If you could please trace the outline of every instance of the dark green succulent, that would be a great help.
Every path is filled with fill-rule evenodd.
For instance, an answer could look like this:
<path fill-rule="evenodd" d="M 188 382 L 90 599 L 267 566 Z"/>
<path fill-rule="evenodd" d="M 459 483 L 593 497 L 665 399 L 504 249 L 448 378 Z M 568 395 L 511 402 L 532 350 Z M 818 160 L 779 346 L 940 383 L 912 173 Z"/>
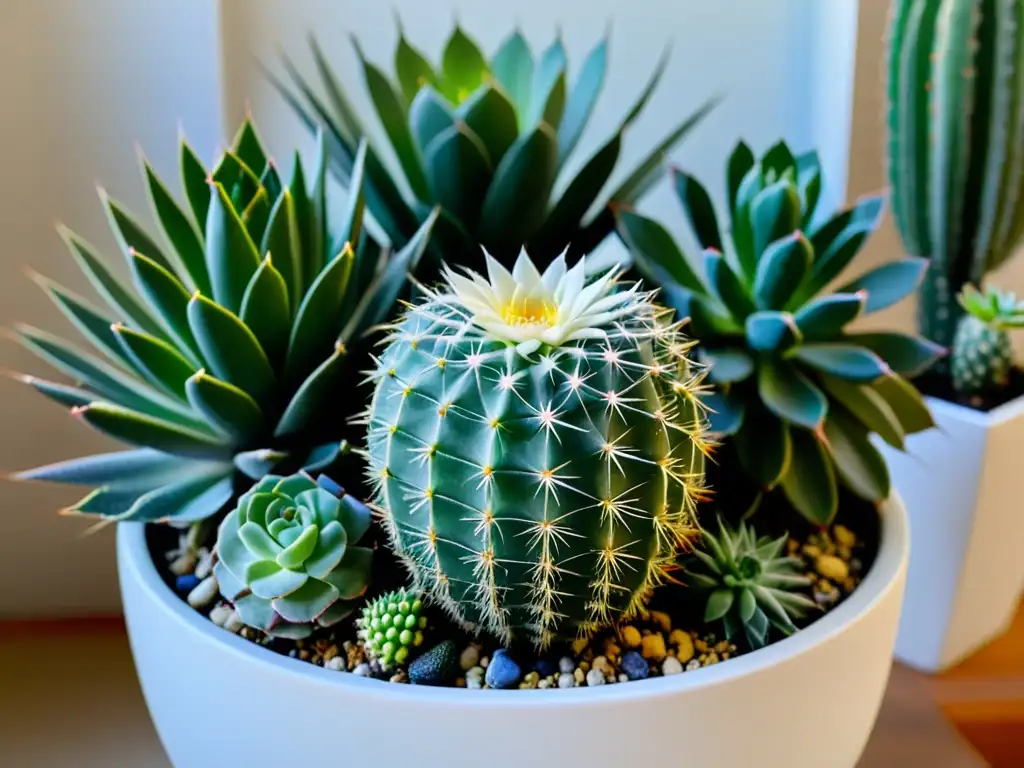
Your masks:
<path fill-rule="evenodd" d="M 823 175 L 816 153 L 795 157 L 784 143 L 776 144 L 758 161 L 746 144 L 740 143 L 730 157 L 726 174 L 729 230 L 721 226 L 707 191 L 694 177 L 674 169 L 674 187 L 698 242 L 704 249 L 702 275 L 689 263 L 663 226 L 626 208 L 617 209 L 618 229 L 641 273 L 663 287 L 663 299 L 689 320 L 688 333 L 700 342 L 698 350 L 717 392 L 705 401 L 711 410 L 711 432 L 730 437 L 742 467 L 765 490 L 780 485 L 796 509 L 815 523 L 828 524 L 838 509 L 838 480 L 865 499 L 877 502 L 890 495 L 890 479 L 884 460 L 869 438 L 874 434 L 902 449 L 905 435 L 932 427 L 932 418 L 919 392 L 905 379 L 925 371 L 944 351 L 930 342 L 897 332 L 857 333 L 847 326 L 860 316 L 890 307 L 915 289 L 927 262 L 910 257 L 884 264 L 827 293 L 828 286 L 844 271 L 878 223 L 884 205 L 879 197 L 864 198 L 850 208 L 825 217 L 818 210 Z"/>
<path fill-rule="evenodd" d="M 536 59 L 520 31 L 509 36 L 490 60 L 457 25 L 444 48 L 439 67 L 432 64 L 399 32 L 392 79 L 366 58 L 357 40 L 352 40 L 362 67 L 366 89 L 400 166 L 395 174 L 371 146 L 366 157 L 367 206 L 395 245 L 405 244 L 436 204 L 443 209 L 434 234 L 438 251 L 448 263 L 482 267 L 480 245 L 509 266 L 524 245 L 541 269 L 568 246 L 576 256 L 588 253 L 615 229 L 609 205 L 633 204 L 662 176 L 664 156 L 713 108 L 711 101 L 670 132 L 612 191 L 603 194 L 621 152 L 624 134 L 640 115 L 663 74 L 667 58 L 663 59 L 646 85 L 636 88 L 638 99 L 610 136 L 573 176 L 566 168 L 588 123 L 605 81 L 608 41 L 603 39 L 588 55 L 570 86 L 567 57 L 561 40 L 556 40 Z M 318 44 L 311 40 L 323 98 L 285 57 L 284 64 L 294 84 L 292 88 L 269 75 L 287 102 L 311 130 L 322 125 L 327 131 L 333 171 L 346 184 L 365 128 Z"/>
<path fill-rule="evenodd" d="M 782 554 L 788 535 L 775 539 L 758 537 L 752 526 L 742 522 L 734 531 L 720 519 L 718 536 L 706 530 L 702 531 L 702 547 L 695 550 L 687 563 L 685 580 L 692 587 L 706 594 L 704 621 L 709 623 L 721 621 L 727 638 L 731 640 L 742 633 L 752 650 L 767 644 L 770 627 L 774 627 L 783 637 L 792 634 L 797 628 L 793 622 L 817 607 L 806 592 L 812 581 L 798 571 L 803 566 L 799 558 L 787 557 Z"/>
<path fill-rule="evenodd" d="M 350 494 L 331 492 L 338 487 L 329 480 L 319 484 L 304 473 L 285 477 L 266 475 L 245 493 L 220 525 L 215 550 L 217 560 L 214 571 L 222 596 L 234 605 L 243 623 L 274 636 L 299 638 L 308 636 L 316 627 L 330 627 L 352 614 L 370 581 L 373 549 L 357 545 L 371 525 L 371 509 Z"/>
<path fill-rule="evenodd" d="M 346 420 L 360 409 L 357 403 L 341 403 L 337 394 L 355 387 L 370 356 L 366 331 L 387 318 L 424 249 L 433 218 L 428 219 L 400 252 L 390 255 L 363 228 L 365 146 L 356 151 L 349 194 L 328 206 L 325 149 L 322 135 L 312 172 L 305 171 L 298 157 L 287 185 L 267 156 L 252 123 L 246 119 L 230 149 L 209 172 L 186 142 L 181 142 L 180 161 L 183 207 L 144 159 L 143 166 L 153 212 L 165 237 L 150 235 L 121 204 L 100 193 L 112 227 L 132 274 L 133 286 L 124 285 L 94 248 L 70 231 L 61 230 L 71 254 L 107 306 L 100 308 L 47 279 L 38 282 L 102 358 L 48 333 L 22 325 L 16 330 L 21 343 L 71 379 L 67 384 L 26 376 L 25 381 L 96 429 L 137 448 L 82 458 L 23 472 L 18 478 L 87 485 L 96 488 L 68 511 L 124 520 L 189 522 L 213 515 L 239 490 L 268 472 L 315 471 L 331 464 L 342 451 Z"/>

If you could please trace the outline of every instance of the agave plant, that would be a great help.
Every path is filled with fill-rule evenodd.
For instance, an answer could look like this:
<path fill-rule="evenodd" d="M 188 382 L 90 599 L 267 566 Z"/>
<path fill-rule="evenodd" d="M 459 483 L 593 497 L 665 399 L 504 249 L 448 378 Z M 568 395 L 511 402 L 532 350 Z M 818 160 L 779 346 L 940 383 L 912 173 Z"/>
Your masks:
<path fill-rule="evenodd" d="M 818 607 L 805 592 L 811 583 L 810 579 L 800 574 L 801 560 L 782 555 L 787 538 L 786 534 L 777 539 L 758 537 L 753 528 L 743 521 L 733 530 L 719 518 L 719 534 L 704 530 L 701 548 L 695 549 L 688 561 L 685 579 L 692 587 L 706 595 L 704 620 L 709 623 L 722 620 L 726 637 L 730 640 L 742 633 L 752 649 L 766 645 L 770 628 L 774 627 L 781 635 L 788 636 L 797 630 L 794 621 Z"/>
<path fill-rule="evenodd" d="M 366 58 L 357 40 L 353 40 L 369 95 L 401 170 L 393 176 L 372 147 L 367 153 L 367 205 L 394 244 L 406 243 L 435 204 L 443 208 L 434 238 L 446 262 L 482 267 L 479 244 L 509 266 L 524 245 L 542 268 L 570 245 L 574 255 L 588 253 L 615 229 L 609 204 L 633 204 L 662 176 L 663 158 L 714 106 L 710 101 L 671 132 L 610 192 L 602 194 L 616 165 L 626 131 L 641 114 L 663 73 L 668 57 L 664 58 L 612 135 L 572 177 L 565 170 L 586 127 L 604 84 L 608 52 L 607 39 L 595 45 L 570 86 L 567 57 L 561 40 L 556 40 L 537 59 L 519 31 L 507 38 L 491 59 L 456 25 L 436 66 L 411 45 L 400 28 L 394 59 L 395 80 Z M 288 103 L 310 129 L 327 128 L 334 172 L 347 183 L 365 127 L 315 39 L 311 43 L 324 100 L 286 57 L 284 63 L 295 89 L 268 74 Z"/>
<path fill-rule="evenodd" d="M 941 355 L 942 349 L 927 341 L 896 332 L 855 333 L 847 326 L 859 316 L 887 308 L 914 290 L 928 262 L 909 257 L 880 266 L 830 292 L 824 292 L 853 259 L 878 222 L 883 206 L 880 197 L 867 198 L 815 225 L 823 175 L 816 153 L 795 157 L 784 142 L 774 146 L 758 161 L 746 144 L 740 143 L 728 160 L 727 183 L 731 230 L 722 229 L 706 189 L 693 177 L 675 169 L 672 173 L 675 189 L 703 253 L 705 276 L 699 276 L 661 225 L 628 209 L 618 209 L 619 232 L 634 256 L 637 269 L 664 288 L 666 301 L 690 320 L 689 333 L 702 343 L 698 350 L 718 391 L 709 401 L 713 433 L 731 436 L 741 465 L 765 490 L 780 485 L 795 507 L 811 520 L 827 524 L 838 510 L 838 480 L 864 498 L 877 502 L 889 496 L 890 481 L 885 461 L 869 439 L 872 432 L 901 449 L 906 435 L 933 426 L 931 416 L 918 391 L 904 377 L 922 373 Z"/>
<path fill-rule="evenodd" d="M 38 280 L 55 303 L 105 360 L 42 330 L 20 325 L 16 333 L 23 344 L 74 382 L 68 385 L 25 375 L 22 379 L 96 429 L 136 448 L 81 458 L 22 472 L 18 478 L 88 485 L 96 488 L 67 511 L 125 520 L 185 522 L 211 516 L 248 483 L 271 471 L 314 470 L 330 465 L 342 451 L 344 419 L 354 410 L 337 404 L 337 393 L 354 385 L 360 363 L 349 364 L 368 329 L 385 319 L 424 249 L 432 219 L 428 219 L 404 249 L 389 259 L 362 226 L 364 148 L 357 153 L 350 194 L 328 226 L 325 153 L 322 136 L 316 163 L 308 176 L 297 156 L 292 178 L 286 185 L 265 152 L 252 123 L 246 119 L 233 144 L 210 173 L 183 139 L 180 154 L 184 208 L 143 158 L 142 164 L 153 210 L 166 238 L 160 241 L 144 229 L 123 205 L 101 192 L 102 201 L 131 272 L 133 287 L 121 282 L 95 248 L 67 229 L 61 231 L 74 259 L 109 307 L 102 309 L 47 279 Z"/>

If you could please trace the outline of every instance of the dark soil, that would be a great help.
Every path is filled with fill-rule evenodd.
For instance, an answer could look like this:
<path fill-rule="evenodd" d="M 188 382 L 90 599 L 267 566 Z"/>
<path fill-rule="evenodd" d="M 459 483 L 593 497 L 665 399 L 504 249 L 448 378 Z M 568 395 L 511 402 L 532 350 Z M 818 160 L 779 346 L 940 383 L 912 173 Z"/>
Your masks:
<path fill-rule="evenodd" d="M 913 382 L 923 394 L 948 402 L 958 404 L 982 412 L 988 412 L 1024 395 L 1024 370 L 1015 367 L 1011 373 L 1009 386 L 994 392 L 974 397 L 964 397 L 955 392 L 949 376 L 937 373 L 929 373 L 918 378 Z"/>

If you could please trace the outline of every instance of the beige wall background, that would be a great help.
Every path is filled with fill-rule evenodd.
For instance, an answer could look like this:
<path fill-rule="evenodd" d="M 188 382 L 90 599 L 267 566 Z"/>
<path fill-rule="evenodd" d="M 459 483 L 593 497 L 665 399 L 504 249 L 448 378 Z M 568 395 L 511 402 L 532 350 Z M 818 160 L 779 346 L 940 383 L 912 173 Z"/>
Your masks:
<path fill-rule="evenodd" d="M 889 0 L 806 0 L 692 0 L 508 0 L 504 3 L 353 0 L 146 0 L 35 0 L 3 3 L 0 16 L 0 144 L 6 148 L 3 201 L 0 205 L 0 327 L 20 320 L 66 333 L 68 324 L 22 273 L 26 265 L 87 293 L 51 225 L 59 218 L 117 257 L 92 185 L 101 178 L 110 192 L 145 213 L 133 144 L 140 141 L 161 174 L 173 176 L 179 122 L 205 158 L 211 157 L 225 126 L 233 126 L 249 103 L 272 150 L 287 168 L 293 145 L 308 151 L 311 143 L 256 70 L 255 58 L 274 64 L 278 46 L 292 54 L 305 72 L 312 72 L 304 37 L 313 28 L 340 72 L 352 82 L 351 93 L 360 108 L 368 110 L 347 35 L 357 31 L 371 57 L 390 68 L 395 9 L 401 14 L 410 37 L 430 55 L 438 51 L 455 13 L 488 51 L 513 24 L 521 23 L 536 48 L 547 44 L 560 21 L 574 63 L 613 19 L 611 67 L 605 93 L 576 161 L 584 160 L 626 108 L 671 36 L 675 41 L 670 67 L 645 117 L 628 138 L 625 159 L 632 159 L 710 94 L 724 89 L 730 98 L 673 159 L 715 183 L 712 191 L 721 196 L 722 159 L 741 132 L 758 148 L 783 135 L 798 149 L 819 146 L 830 172 L 832 200 L 857 196 L 885 186 L 883 112 L 884 34 Z M 77 499 L 75 489 L 0 482 L 0 616 L 114 611 L 118 606 L 111 530 L 82 539 L 87 523 L 58 517 L 52 511 Z M 0 472 L 114 446 L 75 423 L 59 408 L 12 381 L 0 379 Z M 888 219 L 860 261 L 861 270 L 901 253 L 898 238 Z M 0 339 L 0 367 L 44 374 L 47 368 L 11 342 Z M 643 207 L 681 231 L 681 220 L 669 191 L 661 188 Z M 909 301 L 870 322 L 911 327 L 914 307 Z M 998 277 L 1006 287 L 1024 291 L 1024 260 Z M 842 44 L 855 21 L 860 24 L 857 49 Z M 846 99 L 853 72 L 857 76 L 852 103 Z"/>

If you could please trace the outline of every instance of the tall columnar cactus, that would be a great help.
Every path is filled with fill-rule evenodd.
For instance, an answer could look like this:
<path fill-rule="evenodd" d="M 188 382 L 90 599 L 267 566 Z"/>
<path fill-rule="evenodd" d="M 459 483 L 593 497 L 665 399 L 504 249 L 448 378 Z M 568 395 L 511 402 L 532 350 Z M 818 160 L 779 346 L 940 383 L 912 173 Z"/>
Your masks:
<path fill-rule="evenodd" d="M 690 344 L 639 286 L 614 286 L 614 271 L 585 286 L 583 259 L 569 271 L 560 257 L 541 275 L 524 253 L 511 273 L 488 256 L 489 279 L 447 273 L 447 287 L 411 309 L 395 327 L 374 375 L 376 388 L 368 416 L 370 470 L 393 546 L 420 586 L 463 624 L 507 640 L 524 638 L 543 648 L 557 637 L 585 636 L 640 607 L 673 563 L 678 549 L 694 534 L 694 507 L 702 492 L 704 461 L 708 448 L 699 398 L 701 375 L 685 357 Z"/>
<path fill-rule="evenodd" d="M 154 214 L 165 237 L 149 234 L 121 204 L 100 193 L 134 285 L 125 285 L 92 246 L 68 230 L 61 231 L 73 257 L 107 306 L 101 308 L 43 277 L 37 280 L 101 358 L 44 331 L 25 326 L 17 327 L 19 341 L 74 382 L 67 384 L 26 376 L 26 382 L 94 428 L 136 448 L 81 458 L 24 472 L 17 477 L 92 486 L 96 488 L 67 511 L 124 520 L 185 522 L 211 516 L 248 484 L 271 471 L 317 470 L 333 463 L 342 448 L 346 419 L 354 413 L 331 399 L 335 388 L 356 386 L 361 363 L 349 364 L 369 353 L 365 331 L 387 319 L 412 269 L 423 253 L 432 218 L 402 251 L 390 258 L 362 227 L 364 148 L 357 153 L 350 194 L 330 207 L 339 214 L 329 220 L 324 139 L 310 174 L 296 156 L 292 179 L 284 183 L 248 119 L 212 171 L 208 171 L 187 143 L 181 142 L 180 166 L 184 205 L 179 203 L 146 161 L 142 164 Z"/>
<path fill-rule="evenodd" d="M 605 192 L 623 146 L 623 137 L 642 112 L 663 73 L 668 58 L 663 58 L 647 84 L 636 86 L 637 100 L 603 143 L 572 177 L 566 170 L 597 102 L 606 79 L 608 40 L 599 41 L 571 79 L 566 52 L 559 38 L 536 57 L 520 32 L 513 33 L 489 60 L 461 28 L 455 27 L 436 66 L 410 44 L 401 28 L 394 56 L 395 77 L 391 78 L 366 57 L 357 40 L 353 39 L 369 98 L 399 163 L 395 174 L 371 146 L 367 156 L 367 205 L 394 244 L 405 244 L 435 204 L 442 207 L 434 241 L 447 263 L 482 266 L 479 243 L 502 262 L 510 265 L 525 244 L 538 265 L 547 264 L 569 245 L 576 254 L 588 253 L 614 230 L 609 204 L 632 204 L 663 176 L 663 158 L 712 109 L 711 101 L 669 132 L 617 186 Z M 344 183 L 349 177 L 359 141 L 367 132 L 315 38 L 311 43 L 323 97 L 285 57 L 283 63 L 294 84 L 288 87 L 269 75 L 291 107 L 311 130 L 319 125 L 327 128 L 334 171 Z"/>
<path fill-rule="evenodd" d="M 968 283 L 981 284 L 985 276 L 1012 256 L 1024 230 L 1024 4 L 1018 0 L 895 0 L 890 30 L 889 73 L 889 163 L 895 219 L 908 252 L 930 259 L 931 264 L 920 291 L 920 326 L 925 336 L 946 347 L 954 342 L 954 333 L 961 311 L 955 296 Z"/>
<path fill-rule="evenodd" d="M 689 332 L 701 342 L 699 352 L 717 392 L 708 400 L 713 434 L 730 435 L 741 465 L 765 490 L 780 486 L 795 507 L 814 523 L 827 524 L 837 512 L 839 481 L 867 500 L 883 501 L 891 490 L 885 461 L 869 439 L 873 432 L 900 449 L 906 435 L 932 426 L 932 419 L 918 391 L 902 377 L 915 375 L 928 368 L 943 351 L 934 344 L 905 334 L 888 332 L 855 333 L 847 327 L 857 316 L 887 308 L 914 290 L 926 262 L 909 257 L 880 266 L 826 294 L 827 287 L 846 269 L 877 224 L 883 206 L 879 198 L 862 199 L 853 207 L 816 222 L 823 175 L 816 154 L 795 157 L 783 142 L 772 147 L 760 160 L 741 142 L 728 161 L 727 180 L 730 230 L 722 227 L 705 188 L 693 176 L 674 170 L 675 189 L 698 242 L 704 247 L 704 276 L 698 275 L 663 226 L 628 209 L 618 211 L 620 233 L 632 252 L 637 269 L 663 287 L 668 302 L 690 319 Z"/>
<path fill-rule="evenodd" d="M 1024 327 L 1024 302 L 1018 301 L 1015 295 L 989 288 L 983 294 L 969 284 L 958 298 L 966 313 L 959 322 L 954 342 L 950 370 L 954 387 L 959 394 L 969 397 L 991 395 L 1008 386 L 1013 365 L 1013 350 L 1007 330 Z"/>

